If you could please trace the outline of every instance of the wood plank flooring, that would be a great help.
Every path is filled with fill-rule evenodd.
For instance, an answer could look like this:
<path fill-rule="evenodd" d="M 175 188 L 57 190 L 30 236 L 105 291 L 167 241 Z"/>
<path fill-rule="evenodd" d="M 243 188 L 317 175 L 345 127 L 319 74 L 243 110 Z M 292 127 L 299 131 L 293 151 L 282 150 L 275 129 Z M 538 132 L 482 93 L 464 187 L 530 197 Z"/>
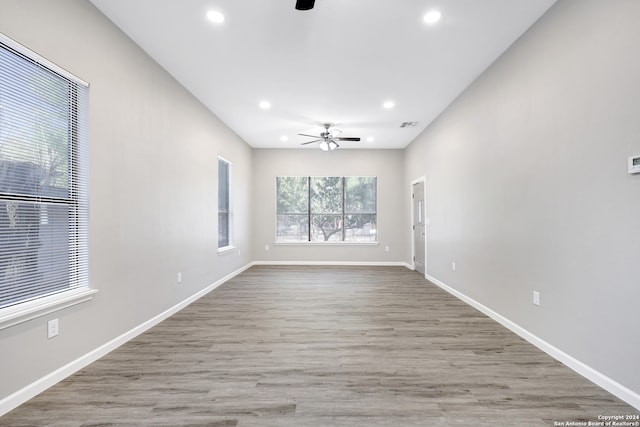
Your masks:
<path fill-rule="evenodd" d="M 326 267 L 256 266 L 237 276 L 187 308 L 1 418 L 2 426 L 264 426 L 554 426 L 554 422 L 597 421 L 597 415 L 634 414 L 638 411 L 571 371 L 500 325 L 403 267 Z"/>

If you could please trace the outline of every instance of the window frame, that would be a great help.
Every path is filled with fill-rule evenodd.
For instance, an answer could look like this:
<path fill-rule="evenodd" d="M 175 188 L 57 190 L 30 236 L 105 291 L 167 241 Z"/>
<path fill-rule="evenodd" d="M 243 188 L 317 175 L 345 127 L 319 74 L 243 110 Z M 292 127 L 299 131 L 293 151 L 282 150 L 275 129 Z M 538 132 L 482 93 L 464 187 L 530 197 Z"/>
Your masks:
<path fill-rule="evenodd" d="M 378 176 L 345 176 L 276 176 L 275 183 L 275 212 L 274 243 L 277 245 L 301 245 L 305 246 L 314 245 L 336 245 L 375 246 L 379 245 L 378 222 Z M 312 218 L 315 216 L 322 216 L 323 212 L 313 212 L 312 199 L 312 178 L 340 178 L 342 189 L 341 213 L 327 213 L 326 216 L 340 216 L 343 222 L 348 215 L 373 215 L 375 218 L 376 229 L 375 240 L 371 241 L 345 241 L 347 230 L 343 228 L 340 232 L 340 240 L 330 240 L 326 241 L 316 240 L 312 240 Z M 371 178 L 375 180 L 375 212 L 357 213 L 351 212 L 347 212 L 346 205 L 346 178 Z M 279 212 L 278 205 L 279 197 L 278 178 L 304 178 L 306 181 L 307 193 L 307 211 L 303 213 L 301 212 Z M 301 216 L 305 216 L 307 220 L 306 224 L 307 228 L 306 240 L 293 241 L 279 240 L 279 215 Z"/>
<path fill-rule="evenodd" d="M 0 32 L 0 48 L 22 60 L 38 67 L 68 82 L 70 91 L 69 108 L 71 112 L 69 119 L 69 153 L 68 192 L 67 197 L 49 197 L 31 194 L 15 195 L 9 192 L 1 196 L 5 203 L 14 200 L 20 203 L 32 203 L 40 207 L 60 205 L 69 206 L 70 212 L 65 226 L 70 232 L 68 244 L 68 260 L 65 265 L 69 272 L 68 286 L 61 290 L 56 290 L 50 286 L 43 288 L 41 293 L 31 293 L 26 297 L 0 309 L 0 330 L 13 326 L 92 299 L 97 290 L 89 287 L 88 206 L 88 170 L 89 166 L 88 153 L 89 148 L 88 121 L 89 110 L 88 101 L 88 92 L 89 84 L 51 62 Z M 78 100 L 78 92 L 81 88 L 85 92 L 82 103 Z M 25 286 L 32 285 L 28 281 Z"/>

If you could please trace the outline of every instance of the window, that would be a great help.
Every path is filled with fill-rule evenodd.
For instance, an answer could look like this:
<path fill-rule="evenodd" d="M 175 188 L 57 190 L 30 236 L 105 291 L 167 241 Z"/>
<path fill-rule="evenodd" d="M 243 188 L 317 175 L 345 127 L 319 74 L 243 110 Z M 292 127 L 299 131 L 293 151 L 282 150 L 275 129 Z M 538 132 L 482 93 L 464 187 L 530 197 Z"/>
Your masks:
<path fill-rule="evenodd" d="M 0 313 L 3 319 L 32 303 L 60 298 L 64 292 L 88 289 L 88 141 L 87 125 L 88 103 L 88 85 L 11 40 L 0 34 Z"/>
<path fill-rule="evenodd" d="M 343 242 L 364 243 L 377 241 L 377 181 L 376 177 L 276 177 L 277 202 L 276 206 L 277 242 Z"/>
<path fill-rule="evenodd" d="M 226 248 L 231 246 L 231 220 L 230 197 L 230 174 L 231 164 L 222 158 L 218 158 L 218 249 Z"/>
<path fill-rule="evenodd" d="M 309 241 L 309 177 L 278 177 L 276 182 L 277 192 L 277 241 L 288 241 L 292 242 L 303 241 Z"/>

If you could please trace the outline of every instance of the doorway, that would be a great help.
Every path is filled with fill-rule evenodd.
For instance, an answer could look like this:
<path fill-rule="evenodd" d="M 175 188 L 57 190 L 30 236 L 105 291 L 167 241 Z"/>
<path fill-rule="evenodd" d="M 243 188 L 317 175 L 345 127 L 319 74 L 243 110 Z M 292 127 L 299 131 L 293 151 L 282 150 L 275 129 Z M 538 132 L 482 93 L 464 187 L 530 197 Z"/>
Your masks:
<path fill-rule="evenodd" d="M 425 185 L 424 178 L 420 178 L 412 183 L 412 231 L 413 253 L 413 262 L 415 271 L 419 272 L 424 276 L 426 273 L 426 246 L 425 223 Z"/>

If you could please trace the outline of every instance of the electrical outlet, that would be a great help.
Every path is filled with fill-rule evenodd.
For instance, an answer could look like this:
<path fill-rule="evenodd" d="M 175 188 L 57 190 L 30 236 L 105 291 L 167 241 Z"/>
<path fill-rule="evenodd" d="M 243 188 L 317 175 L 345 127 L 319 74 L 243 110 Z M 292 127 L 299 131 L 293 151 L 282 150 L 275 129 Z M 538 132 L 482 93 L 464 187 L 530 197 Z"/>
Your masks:
<path fill-rule="evenodd" d="M 536 291 L 533 291 L 533 304 L 539 306 L 540 306 L 540 292 Z"/>
<path fill-rule="evenodd" d="M 270 250 L 270 246 L 269 245 L 265 245 L 265 251 L 269 251 Z"/>
<path fill-rule="evenodd" d="M 456 271 L 456 263 L 454 262 L 452 262 L 452 271 Z"/>
<path fill-rule="evenodd" d="M 179 272 L 177 274 L 177 283 L 182 283 L 182 274 L 183 273 Z"/>
<path fill-rule="evenodd" d="M 390 248 L 389 250 L 389 246 L 385 246 L 385 251 L 388 252 L 389 252 Z"/>
<path fill-rule="evenodd" d="M 52 320 L 48 321 L 47 326 L 47 335 L 49 339 L 53 338 L 59 334 L 59 322 L 57 318 Z"/>

